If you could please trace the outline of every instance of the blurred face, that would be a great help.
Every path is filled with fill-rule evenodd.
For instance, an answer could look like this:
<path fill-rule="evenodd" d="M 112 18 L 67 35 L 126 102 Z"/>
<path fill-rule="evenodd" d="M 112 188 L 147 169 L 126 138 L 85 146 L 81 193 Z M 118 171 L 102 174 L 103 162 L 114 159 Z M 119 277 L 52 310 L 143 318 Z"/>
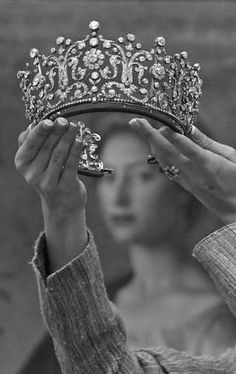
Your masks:
<path fill-rule="evenodd" d="M 179 208 L 175 183 L 170 181 L 162 174 L 161 174 L 156 166 L 147 164 L 147 156 L 150 152 L 146 143 L 135 134 L 127 132 L 121 132 L 111 136 L 106 142 L 102 151 L 101 158 L 106 166 L 114 169 L 113 174 L 103 177 L 98 183 L 98 195 L 102 211 L 107 225 L 115 239 L 119 241 L 155 244 L 158 239 L 163 240 L 169 237 L 176 224 L 178 217 L 177 213 Z"/>

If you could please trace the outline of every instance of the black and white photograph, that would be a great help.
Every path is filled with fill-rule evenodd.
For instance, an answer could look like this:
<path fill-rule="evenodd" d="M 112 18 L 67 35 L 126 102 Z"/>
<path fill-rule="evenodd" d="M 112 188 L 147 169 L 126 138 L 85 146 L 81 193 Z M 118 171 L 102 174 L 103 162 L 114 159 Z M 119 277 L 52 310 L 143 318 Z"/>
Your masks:
<path fill-rule="evenodd" d="M 0 107 L 1 111 L 0 142 L 0 374 L 236 374 L 236 55 L 236 5 L 235 1 L 165 0 L 0 0 Z"/>

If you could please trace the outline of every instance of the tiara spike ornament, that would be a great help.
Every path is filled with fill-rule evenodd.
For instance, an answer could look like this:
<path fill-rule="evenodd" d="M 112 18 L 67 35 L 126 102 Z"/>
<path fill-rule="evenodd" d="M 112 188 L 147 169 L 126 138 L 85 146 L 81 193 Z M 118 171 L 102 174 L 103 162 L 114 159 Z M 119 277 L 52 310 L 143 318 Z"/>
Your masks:
<path fill-rule="evenodd" d="M 188 56 L 186 52 L 177 53 L 172 56 L 166 53 L 164 37 L 160 36 L 156 37 L 154 47 L 149 50 L 143 49 L 141 43 L 136 41 L 135 35 L 129 33 L 124 37 L 120 36 L 116 41 L 104 38 L 100 33 L 100 23 L 94 20 L 89 23 L 90 33 L 84 38 L 74 42 L 70 39 L 61 36 L 56 39 L 56 47 L 51 48 L 51 53 L 47 56 L 40 53 L 35 47 L 30 51 L 31 63 L 26 63 L 26 71 L 19 71 L 17 75 L 19 79 L 25 105 L 25 114 L 32 127 L 45 118 L 54 119 L 59 116 L 69 117 L 90 112 L 127 112 L 149 117 L 167 125 L 180 133 L 187 134 L 196 120 L 201 92 L 202 81 L 199 76 L 199 64 L 192 65 L 187 61 Z M 89 174 L 93 172 L 102 174 L 102 167 L 99 171 L 96 166 L 89 166 L 86 159 L 80 166 Z M 98 139 L 94 133 L 94 139 Z M 90 143 L 90 149 L 94 150 Z"/>

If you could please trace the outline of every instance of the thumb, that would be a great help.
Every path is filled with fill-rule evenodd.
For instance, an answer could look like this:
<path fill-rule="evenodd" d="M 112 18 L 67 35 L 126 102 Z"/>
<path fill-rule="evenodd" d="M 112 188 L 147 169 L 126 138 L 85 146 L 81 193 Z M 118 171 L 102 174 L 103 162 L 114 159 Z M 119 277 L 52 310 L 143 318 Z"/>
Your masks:
<path fill-rule="evenodd" d="M 233 147 L 222 144 L 210 138 L 203 133 L 197 128 L 194 126 L 192 126 L 192 130 L 191 131 L 188 135 L 189 138 L 202 148 L 222 156 L 233 162 L 236 162 L 236 151 Z"/>

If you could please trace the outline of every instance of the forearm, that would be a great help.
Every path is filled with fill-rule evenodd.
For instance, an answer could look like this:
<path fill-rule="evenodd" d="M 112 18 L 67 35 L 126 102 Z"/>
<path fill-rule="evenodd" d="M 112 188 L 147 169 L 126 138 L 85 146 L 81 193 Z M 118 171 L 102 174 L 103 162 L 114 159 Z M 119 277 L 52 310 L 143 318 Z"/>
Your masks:
<path fill-rule="evenodd" d="M 55 273 L 47 277 L 45 270 L 45 255 L 47 255 L 47 246 L 45 235 L 42 235 L 36 245 L 36 252 L 33 263 L 39 286 L 41 308 L 45 322 L 53 338 L 57 354 L 63 374 L 82 372 L 81 373 L 101 374 L 117 372 L 134 373 L 143 373 L 138 364 L 136 357 L 130 353 L 126 346 L 126 336 L 123 322 L 115 308 L 108 300 L 104 285 L 102 273 L 95 244 L 90 232 L 88 245 L 82 253 L 65 266 Z"/>
<path fill-rule="evenodd" d="M 88 238 L 86 222 L 85 209 L 77 209 L 66 212 L 50 210 L 43 201 L 42 203 L 44 222 L 45 234 L 47 245 L 47 254 L 49 262 L 49 267 L 48 271 L 52 273 L 63 267 L 82 252 L 86 246 Z"/>

